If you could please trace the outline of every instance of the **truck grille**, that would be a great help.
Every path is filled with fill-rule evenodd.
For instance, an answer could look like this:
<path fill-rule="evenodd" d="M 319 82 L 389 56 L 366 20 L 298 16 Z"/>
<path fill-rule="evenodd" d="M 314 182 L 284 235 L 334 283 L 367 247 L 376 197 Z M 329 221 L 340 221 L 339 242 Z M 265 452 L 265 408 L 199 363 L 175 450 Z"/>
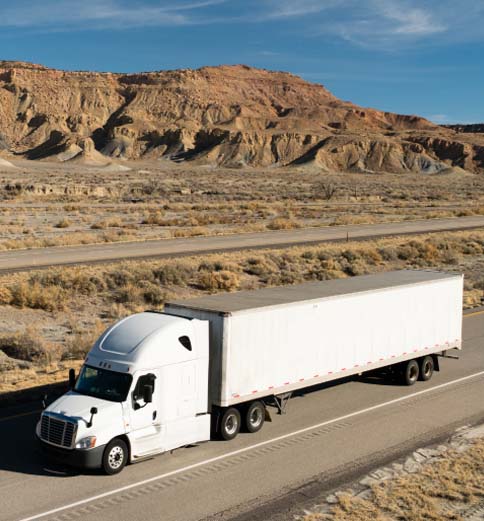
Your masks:
<path fill-rule="evenodd" d="M 43 414 L 41 421 L 41 439 L 55 445 L 68 448 L 72 447 L 76 425 L 74 422 L 68 421 L 50 416 L 51 415 Z"/>

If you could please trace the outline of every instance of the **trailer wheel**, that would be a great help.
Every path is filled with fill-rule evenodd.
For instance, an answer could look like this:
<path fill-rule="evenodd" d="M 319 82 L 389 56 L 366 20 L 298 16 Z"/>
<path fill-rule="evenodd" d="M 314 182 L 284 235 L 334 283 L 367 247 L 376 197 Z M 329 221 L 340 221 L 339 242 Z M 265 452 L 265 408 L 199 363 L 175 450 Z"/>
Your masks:
<path fill-rule="evenodd" d="M 241 421 L 241 417 L 240 413 L 236 408 L 230 407 L 223 414 L 220 423 L 220 435 L 222 439 L 227 441 L 235 438 L 240 431 Z"/>
<path fill-rule="evenodd" d="M 402 364 L 402 371 L 401 375 L 402 383 L 409 386 L 415 384 L 419 377 L 419 363 L 415 360 L 410 360 Z"/>
<path fill-rule="evenodd" d="M 420 360 L 419 375 L 419 379 L 422 381 L 426 381 L 430 380 L 433 374 L 434 370 L 434 359 L 430 356 L 425 356 Z"/>
<path fill-rule="evenodd" d="M 102 462 L 102 467 L 105 473 L 109 475 L 113 475 L 119 473 L 123 469 L 127 462 L 128 456 L 128 448 L 126 444 L 122 439 L 116 438 L 109 443 L 104 450 Z"/>
<path fill-rule="evenodd" d="M 260 401 L 254 401 L 246 409 L 244 426 L 247 431 L 251 433 L 258 432 L 262 427 L 264 423 L 265 417 L 265 408 L 264 404 Z"/>

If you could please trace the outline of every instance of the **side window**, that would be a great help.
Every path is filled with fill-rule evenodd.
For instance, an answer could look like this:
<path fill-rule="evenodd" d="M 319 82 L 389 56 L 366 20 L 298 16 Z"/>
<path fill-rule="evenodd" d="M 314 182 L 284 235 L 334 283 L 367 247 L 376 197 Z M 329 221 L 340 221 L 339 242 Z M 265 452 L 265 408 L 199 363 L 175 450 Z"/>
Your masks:
<path fill-rule="evenodd" d="M 138 379 L 137 383 L 133 392 L 133 402 L 142 401 L 143 399 L 143 390 L 144 386 L 148 385 L 152 387 L 153 393 L 155 389 L 155 382 L 156 376 L 150 373 L 142 376 Z"/>
<path fill-rule="evenodd" d="M 189 351 L 192 351 L 192 345 L 189 337 L 187 336 L 182 336 L 178 339 L 182 346 Z"/>

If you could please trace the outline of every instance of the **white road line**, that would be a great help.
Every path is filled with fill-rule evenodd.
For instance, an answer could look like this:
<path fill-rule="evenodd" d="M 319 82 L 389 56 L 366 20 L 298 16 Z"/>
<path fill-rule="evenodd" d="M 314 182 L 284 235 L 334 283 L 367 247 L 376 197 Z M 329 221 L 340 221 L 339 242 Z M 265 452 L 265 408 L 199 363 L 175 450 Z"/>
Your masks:
<path fill-rule="evenodd" d="M 19 520 L 22 521 L 31 521 L 66 510 L 80 506 L 110 496 L 156 481 L 164 479 L 203 466 L 253 450 L 294 436 L 357 416 L 425 394 L 468 380 L 484 375 L 484 370 L 476 373 L 411 394 L 407 396 L 402 397 L 357 411 L 320 423 L 261 442 L 202 461 L 162 474 L 103 493 L 44 512 Z"/>

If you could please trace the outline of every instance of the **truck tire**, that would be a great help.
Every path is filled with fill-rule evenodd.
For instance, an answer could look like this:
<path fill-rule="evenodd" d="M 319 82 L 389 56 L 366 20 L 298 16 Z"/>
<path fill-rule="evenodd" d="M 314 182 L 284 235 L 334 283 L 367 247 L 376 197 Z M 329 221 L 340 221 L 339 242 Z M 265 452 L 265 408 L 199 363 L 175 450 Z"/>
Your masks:
<path fill-rule="evenodd" d="M 260 431 L 264 423 L 265 419 L 265 413 L 266 413 L 264 404 L 260 401 L 255 401 L 250 403 L 245 412 L 244 423 L 245 430 L 250 433 L 254 433 Z"/>
<path fill-rule="evenodd" d="M 107 445 L 103 453 L 102 466 L 105 473 L 109 475 L 113 475 L 119 473 L 123 469 L 127 462 L 128 458 L 128 448 L 125 442 L 119 438 L 115 438 Z"/>
<path fill-rule="evenodd" d="M 240 431 L 241 423 L 241 417 L 240 413 L 237 409 L 233 407 L 229 407 L 222 415 L 220 422 L 219 434 L 222 439 L 228 441 L 234 439 Z"/>
<path fill-rule="evenodd" d="M 433 374 L 434 370 L 434 361 L 432 356 L 426 356 L 420 359 L 419 376 L 419 380 L 426 381 L 430 380 Z"/>
<path fill-rule="evenodd" d="M 419 365 L 417 361 L 413 359 L 403 363 L 401 371 L 401 380 L 403 384 L 409 386 L 415 384 L 419 377 Z"/>

